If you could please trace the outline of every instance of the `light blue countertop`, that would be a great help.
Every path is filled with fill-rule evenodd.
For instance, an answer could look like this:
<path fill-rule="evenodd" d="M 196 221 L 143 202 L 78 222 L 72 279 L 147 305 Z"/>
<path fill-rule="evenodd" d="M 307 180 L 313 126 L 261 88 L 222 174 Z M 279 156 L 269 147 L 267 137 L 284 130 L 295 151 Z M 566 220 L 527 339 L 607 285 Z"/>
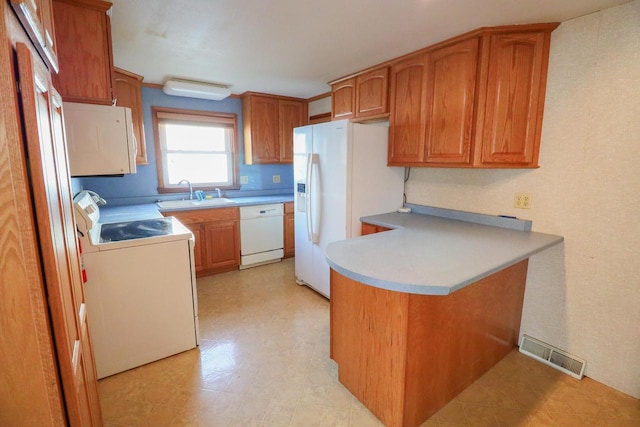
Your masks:
<path fill-rule="evenodd" d="M 326 257 L 330 266 L 339 273 L 358 282 L 384 289 L 408 293 L 428 295 L 446 295 L 521 261 L 564 240 L 562 236 L 505 228 L 431 215 L 393 212 L 386 214 L 364 217 L 361 221 L 389 228 L 393 230 L 332 243 L 326 247 Z"/>
<path fill-rule="evenodd" d="M 211 209 L 248 206 L 276 203 L 293 202 L 293 195 L 276 195 L 274 196 L 253 196 L 249 197 L 233 198 L 234 203 L 230 204 L 215 206 L 179 208 L 175 209 L 159 209 L 156 203 L 111 206 L 107 205 L 100 207 L 100 223 L 108 223 L 129 221 L 158 218 L 163 217 L 162 212 L 166 213 L 176 211 L 203 209 Z"/>

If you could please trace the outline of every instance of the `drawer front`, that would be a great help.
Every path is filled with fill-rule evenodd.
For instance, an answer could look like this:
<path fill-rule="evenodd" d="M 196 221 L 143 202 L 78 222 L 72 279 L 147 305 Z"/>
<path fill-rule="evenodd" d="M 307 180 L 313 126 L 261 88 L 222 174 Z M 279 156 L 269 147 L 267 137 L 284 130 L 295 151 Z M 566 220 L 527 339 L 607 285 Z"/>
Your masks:
<path fill-rule="evenodd" d="M 176 218 L 185 225 L 189 224 L 207 222 L 216 221 L 239 220 L 239 211 L 237 207 L 232 208 L 224 208 L 202 209 L 183 211 L 164 212 L 163 216 L 172 216 Z"/>

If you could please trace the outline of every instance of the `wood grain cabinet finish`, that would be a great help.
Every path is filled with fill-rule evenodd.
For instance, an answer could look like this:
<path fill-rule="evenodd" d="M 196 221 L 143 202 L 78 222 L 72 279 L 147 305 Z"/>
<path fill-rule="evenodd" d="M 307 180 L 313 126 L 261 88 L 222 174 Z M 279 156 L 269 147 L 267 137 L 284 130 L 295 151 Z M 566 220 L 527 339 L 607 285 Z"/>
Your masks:
<path fill-rule="evenodd" d="M 425 162 L 432 163 L 467 165 L 471 162 L 471 151 L 475 113 L 475 99 L 478 64 L 479 38 L 472 38 L 432 51 L 427 55 L 426 76 Z"/>
<path fill-rule="evenodd" d="M 524 260 L 473 283 L 448 295 L 420 295 L 387 290 L 357 282 L 331 270 L 330 331 L 330 357 L 339 365 L 338 380 L 386 426 L 395 427 L 419 426 L 497 363 L 517 346 L 525 288 L 528 260 Z"/>
<path fill-rule="evenodd" d="M 116 105 L 130 108 L 132 113 L 133 129 L 136 140 L 137 151 L 136 156 L 136 164 L 148 164 L 147 158 L 144 129 L 141 91 L 143 76 L 124 70 L 118 68 L 114 68 L 114 85 L 116 100 Z"/>
<path fill-rule="evenodd" d="M 361 234 L 362 236 L 392 230 L 389 228 L 381 226 L 377 226 L 369 223 L 363 222 L 361 225 Z"/>
<path fill-rule="evenodd" d="M 237 269 L 240 263 L 239 208 L 215 208 L 173 212 L 164 212 L 163 216 L 174 216 L 188 228 L 195 236 L 195 247 L 194 252 L 196 273 L 198 277 Z"/>
<path fill-rule="evenodd" d="M 389 165 L 426 166 L 430 164 L 455 165 L 469 165 L 471 160 L 471 152 L 473 133 L 479 40 L 477 37 L 413 56 L 394 65 L 392 69 L 392 92 L 389 153 Z"/>
<path fill-rule="evenodd" d="M 307 109 L 306 102 L 302 99 L 282 97 L 273 95 L 248 92 L 242 95 L 245 154 L 245 164 L 270 164 L 293 163 L 293 128 L 307 124 Z"/>
<path fill-rule="evenodd" d="M 332 119 L 346 119 L 355 117 L 355 107 L 356 85 L 355 78 L 349 78 L 349 79 L 341 81 L 332 85 Z"/>
<path fill-rule="evenodd" d="M 345 118 L 361 119 L 385 117 L 389 112 L 388 104 L 389 94 L 389 67 L 385 66 L 361 73 L 355 76 L 332 84 L 332 119 L 347 119 Z"/>
<path fill-rule="evenodd" d="M 55 32 L 55 27 L 53 17 L 53 9 L 52 0 L 10 0 L 12 6 L 34 46 L 45 61 L 50 71 L 57 74 L 59 67 L 57 55 L 57 46 Z"/>
<path fill-rule="evenodd" d="M 393 63 L 391 69 L 390 133 L 388 165 L 395 166 L 467 167 L 482 168 L 537 168 L 550 39 L 550 35 L 557 23 L 487 28 L 475 31 L 424 49 Z"/>
<path fill-rule="evenodd" d="M 425 152 L 424 131 L 425 127 L 426 93 L 426 65 L 427 61 L 425 53 L 418 53 L 394 64 L 391 71 L 391 89 L 389 143 L 389 165 L 411 165 L 424 162 Z"/>
<path fill-rule="evenodd" d="M 489 61 L 483 135 L 479 162 L 483 165 L 499 165 L 503 164 L 529 166 L 533 167 L 537 166 L 544 99 L 549 48 L 549 33 L 538 32 L 495 34 L 490 37 Z"/>
<path fill-rule="evenodd" d="M 53 12 L 56 34 L 58 55 L 60 71 L 54 78 L 54 85 L 59 89 L 64 101 L 79 102 L 111 105 L 113 100 L 113 60 L 112 53 L 110 19 L 107 13 L 111 7 L 111 3 L 99 0 L 53 0 Z"/>
<path fill-rule="evenodd" d="M 388 114 L 389 82 L 389 67 L 383 67 L 358 75 L 356 79 L 355 114 L 356 118 L 365 118 L 381 116 Z"/>
<path fill-rule="evenodd" d="M 283 217 L 284 225 L 284 257 L 287 258 L 295 256 L 295 225 L 294 202 L 285 202 L 284 205 L 284 219 Z"/>
<path fill-rule="evenodd" d="M 24 124 L 27 160 L 30 167 L 33 201 L 33 213 L 38 232 L 38 241 L 43 264 L 44 284 L 50 317 L 67 417 L 71 425 L 101 425 L 102 421 L 98 396 L 97 381 L 86 313 L 77 236 L 73 214 L 72 194 L 65 139 L 61 97 L 52 86 L 49 71 L 35 59 L 27 45 L 17 43 L 17 56 Z"/>

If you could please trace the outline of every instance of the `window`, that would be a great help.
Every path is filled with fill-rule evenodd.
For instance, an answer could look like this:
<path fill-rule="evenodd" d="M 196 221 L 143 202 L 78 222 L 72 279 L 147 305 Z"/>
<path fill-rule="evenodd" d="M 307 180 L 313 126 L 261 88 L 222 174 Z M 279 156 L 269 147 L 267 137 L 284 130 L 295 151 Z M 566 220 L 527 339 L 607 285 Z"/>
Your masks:
<path fill-rule="evenodd" d="M 235 114 L 185 110 L 152 107 L 156 141 L 156 159 L 158 170 L 159 192 L 176 192 L 185 190 L 185 184 L 179 185 L 180 180 L 188 180 L 194 188 L 205 189 L 224 188 L 228 189 L 237 188 L 237 122 Z"/>

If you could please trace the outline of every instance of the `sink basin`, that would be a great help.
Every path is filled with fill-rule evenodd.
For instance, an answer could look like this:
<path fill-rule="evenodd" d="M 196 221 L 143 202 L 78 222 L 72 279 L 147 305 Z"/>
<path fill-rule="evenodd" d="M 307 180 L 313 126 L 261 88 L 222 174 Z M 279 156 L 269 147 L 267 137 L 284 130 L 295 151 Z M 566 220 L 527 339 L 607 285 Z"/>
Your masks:
<path fill-rule="evenodd" d="M 213 199 L 206 199 L 201 201 L 195 200 L 175 200 L 156 202 L 157 206 L 161 209 L 177 209 L 198 208 L 215 206 L 226 205 L 235 203 L 233 200 L 225 198 L 215 198 Z"/>

